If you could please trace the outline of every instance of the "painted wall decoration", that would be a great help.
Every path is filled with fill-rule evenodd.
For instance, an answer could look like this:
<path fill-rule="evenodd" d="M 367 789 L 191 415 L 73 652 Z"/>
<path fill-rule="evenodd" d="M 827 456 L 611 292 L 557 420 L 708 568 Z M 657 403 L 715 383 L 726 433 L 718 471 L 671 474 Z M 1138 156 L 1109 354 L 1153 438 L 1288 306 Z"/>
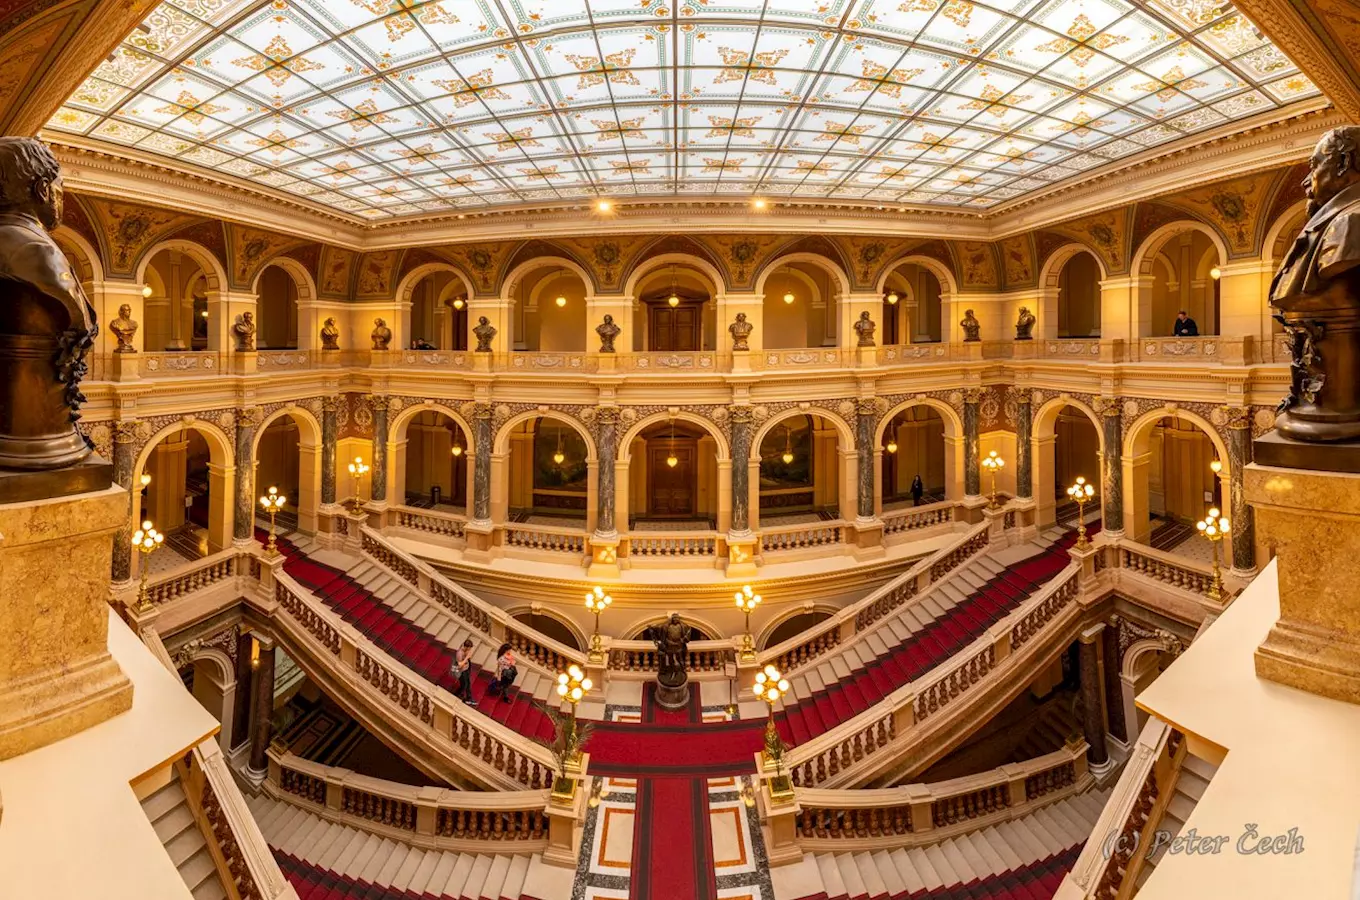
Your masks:
<path fill-rule="evenodd" d="M 108 272 L 131 276 L 139 262 L 143 251 L 178 229 L 194 221 L 196 217 L 157 208 L 131 204 L 102 201 L 92 204 L 104 237 L 104 241 L 109 257 L 105 262 Z"/>
<path fill-rule="evenodd" d="M 1030 235 L 1018 235 L 1001 240 L 998 245 L 1002 261 L 1005 287 L 1011 289 L 1032 286 L 1036 278 L 1036 271 L 1034 263 L 1034 249 Z"/>
<path fill-rule="evenodd" d="M 1127 271 L 1129 250 L 1127 240 L 1129 232 L 1127 208 L 1120 208 L 1048 227 L 1048 230 L 1086 244 L 1103 260 L 1109 274 L 1121 274 Z"/>
<path fill-rule="evenodd" d="M 993 254 L 993 244 L 989 242 L 961 241 L 956 243 L 957 254 L 961 264 L 962 281 L 965 287 L 997 287 L 999 282 L 995 258 Z"/>
<path fill-rule="evenodd" d="M 1178 205 L 1191 209 L 1220 232 L 1227 242 L 1230 256 L 1241 257 L 1252 255 L 1255 251 L 1257 242 L 1257 227 L 1267 206 L 1268 197 L 1276 180 L 1276 173 L 1266 172 L 1215 183 L 1176 195 L 1169 199 Z"/>
<path fill-rule="evenodd" d="M 379 297 L 386 298 L 391 296 L 395 286 L 394 276 L 403 251 L 389 250 L 363 254 L 360 259 L 355 293 L 357 297 Z"/>
<path fill-rule="evenodd" d="M 320 268 L 319 290 L 322 294 L 335 297 L 345 297 L 349 295 L 351 278 L 356 255 L 351 251 L 327 246 L 322 249 Z"/>
<path fill-rule="evenodd" d="M 300 242 L 296 239 L 274 232 L 234 225 L 229 227 L 229 238 L 232 251 L 232 266 L 229 271 L 231 275 L 234 287 L 249 288 L 266 263 L 280 255 L 288 248 Z"/>

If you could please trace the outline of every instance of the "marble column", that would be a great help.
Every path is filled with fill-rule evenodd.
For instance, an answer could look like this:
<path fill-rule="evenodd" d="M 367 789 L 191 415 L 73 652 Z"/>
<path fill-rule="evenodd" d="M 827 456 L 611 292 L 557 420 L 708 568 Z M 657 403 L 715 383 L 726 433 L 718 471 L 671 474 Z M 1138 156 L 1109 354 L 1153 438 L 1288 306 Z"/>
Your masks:
<path fill-rule="evenodd" d="M 597 492 L 597 512 L 596 533 L 600 535 L 613 535 L 617 533 L 615 523 L 617 428 L 621 411 L 616 407 L 608 406 L 598 409 L 596 417 L 596 439 L 598 463 Z"/>
<path fill-rule="evenodd" d="M 1103 468 L 1101 481 L 1103 529 L 1108 535 L 1122 534 L 1123 530 L 1122 404 L 1118 398 L 1098 398 L 1095 404 L 1097 413 L 1102 416 L 1103 424 L 1104 450 L 1102 462 Z"/>
<path fill-rule="evenodd" d="M 1102 632 L 1103 643 L 1105 700 L 1108 719 L 1109 732 L 1121 742 L 1128 743 L 1129 739 L 1123 705 L 1123 688 L 1120 676 L 1120 656 L 1118 618 L 1106 624 Z"/>
<path fill-rule="evenodd" d="M 237 639 L 235 670 L 236 682 L 231 733 L 234 746 L 239 746 L 250 738 L 250 725 L 251 705 L 254 693 L 251 689 L 253 670 L 251 656 L 253 637 L 248 633 L 241 633 Z"/>
<path fill-rule="evenodd" d="M 979 406 L 984 390 L 980 388 L 969 388 L 964 391 L 963 421 L 964 427 L 964 452 L 965 496 L 975 497 L 981 495 L 981 479 L 979 451 L 980 441 L 980 411 Z"/>
<path fill-rule="evenodd" d="M 259 646 L 259 653 L 252 677 L 252 696 L 250 718 L 250 748 L 248 768 L 253 774 L 258 775 L 267 771 L 267 753 L 271 740 L 275 671 L 275 649 L 272 639 L 257 635 L 255 639 Z"/>
<path fill-rule="evenodd" d="M 1254 457 L 1250 409 L 1238 407 L 1226 407 L 1228 418 L 1228 462 L 1230 477 L 1228 487 L 1229 496 L 1232 557 L 1232 569 L 1239 574 L 1253 574 L 1256 569 L 1254 527 L 1254 511 L 1247 498 L 1244 482 L 1245 467 L 1253 462 Z"/>
<path fill-rule="evenodd" d="M 1030 500 L 1033 496 L 1032 457 L 1032 396 L 1029 391 L 1024 391 L 1017 402 L 1016 425 L 1016 445 L 1017 463 L 1016 476 L 1017 498 Z"/>
<path fill-rule="evenodd" d="M 338 397 L 323 397 L 321 465 L 322 470 L 321 489 L 321 505 L 336 504 L 337 477 L 336 464 L 338 431 L 338 422 L 337 413 L 339 402 Z"/>
<path fill-rule="evenodd" d="M 750 406 L 734 406 L 730 408 L 732 462 L 731 469 L 732 513 L 731 520 L 731 531 L 735 533 L 749 532 L 749 463 L 752 439 L 753 418 Z"/>
<path fill-rule="evenodd" d="M 367 399 L 371 406 L 373 423 L 371 485 L 370 494 L 373 502 L 383 502 L 387 500 L 388 409 L 388 397 L 381 395 L 370 395 Z"/>
<path fill-rule="evenodd" d="M 256 500 L 253 495 L 254 479 L 254 440 L 257 429 L 263 417 L 260 408 L 248 408 L 237 411 L 235 441 L 235 504 L 233 537 L 236 542 L 250 542 L 254 536 L 254 512 Z"/>
<path fill-rule="evenodd" d="M 874 433 L 878 418 L 878 401 L 873 398 L 861 398 L 856 405 L 856 445 L 858 458 L 857 477 L 858 498 L 857 515 L 860 520 L 871 520 L 874 515 L 874 488 L 875 448 Z"/>
<path fill-rule="evenodd" d="M 490 522 L 491 467 L 493 446 L 492 407 L 489 403 L 478 403 L 474 405 L 473 420 L 473 436 L 475 459 L 474 463 L 473 494 L 473 516 L 475 521 L 485 523 Z"/>
<path fill-rule="evenodd" d="M 1104 692 L 1100 681 L 1099 666 L 1099 638 L 1104 625 L 1097 625 L 1082 632 L 1079 641 L 1079 664 L 1084 736 L 1088 746 L 1088 762 L 1093 766 L 1106 764 L 1108 757 L 1104 738 L 1103 703 Z"/>
<path fill-rule="evenodd" d="M 115 534 L 112 555 L 112 581 L 117 582 L 127 582 L 131 577 L 132 549 L 130 544 L 132 508 L 133 472 L 137 447 L 133 423 L 117 422 L 113 429 L 113 481 L 128 490 L 128 512 L 126 524 Z M 140 490 L 140 485 L 135 489 Z"/>

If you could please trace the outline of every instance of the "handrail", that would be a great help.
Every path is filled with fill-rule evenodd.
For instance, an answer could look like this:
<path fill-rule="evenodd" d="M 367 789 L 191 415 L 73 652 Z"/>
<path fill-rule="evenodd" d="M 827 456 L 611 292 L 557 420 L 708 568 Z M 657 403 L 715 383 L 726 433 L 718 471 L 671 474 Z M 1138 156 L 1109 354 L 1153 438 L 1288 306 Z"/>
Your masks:
<path fill-rule="evenodd" d="M 813 786 L 845 773 L 849 768 L 906 736 L 907 732 L 963 698 L 1022 647 L 1065 611 L 1074 607 L 1079 591 L 1080 564 L 1074 562 L 1065 568 L 1040 591 L 966 647 L 959 650 L 924 677 L 901 686 L 874 705 L 810 741 L 789 750 L 784 760 L 795 785 Z"/>
<path fill-rule="evenodd" d="M 884 526 L 883 532 L 885 536 L 952 522 L 954 518 L 955 502 L 947 500 L 916 507 L 908 507 L 892 510 L 885 510 L 881 516 Z"/>
<path fill-rule="evenodd" d="M 712 557 L 717 552 L 719 533 L 711 530 L 703 531 L 656 531 L 632 532 L 626 536 L 628 556 L 652 558 L 689 558 Z"/>
<path fill-rule="evenodd" d="M 1213 580 L 1211 567 L 1123 538 L 1113 543 L 1117 550 L 1117 567 L 1137 576 L 1147 578 L 1168 586 L 1182 589 L 1202 597 L 1207 597 Z M 1225 603 L 1235 590 L 1225 584 L 1223 591 Z"/>
<path fill-rule="evenodd" d="M 163 604 L 239 574 L 235 562 L 242 557 L 256 558 L 251 554 L 234 547 L 229 547 L 209 556 L 195 560 L 189 560 L 169 570 L 148 576 L 147 597 L 152 604 Z"/>
<path fill-rule="evenodd" d="M 809 523 L 770 527 L 762 527 L 758 533 L 759 545 L 762 552 L 775 552 L 803 549 L 841 543 L 844 541 L 844 529 L 848 523 L 843 518 Z"/>
<path fill-rule="evenodd" d="M 653 672 L 658 670 L 658 649 L 651 640 L 616 640 L 609 643 L 608 669 L 612 671 L 635 672 Z M 734 643 L 730 640 L 690 641 L 687 646 L 688 661 L 686 667 L 689 672 L 704 672 L 723 671 L 734 658 Z"/>
<path fill-rule="evenodd" d="M 466 517 L 431 509 L 423 509 L 401 505 L 391 507 L 394 518 L 393 526 L 433 534 L 461 538 L 465 537 Z"/>
<path fill-rule="evenodd" d="M 559 526 L 526 525 L 517 523 L 510 523 L 503 526 L 501 532 L 505 545 L 552 552 L 578 553 L 585 554 L 588 534 L 584 529 L 571 529 Z"/>

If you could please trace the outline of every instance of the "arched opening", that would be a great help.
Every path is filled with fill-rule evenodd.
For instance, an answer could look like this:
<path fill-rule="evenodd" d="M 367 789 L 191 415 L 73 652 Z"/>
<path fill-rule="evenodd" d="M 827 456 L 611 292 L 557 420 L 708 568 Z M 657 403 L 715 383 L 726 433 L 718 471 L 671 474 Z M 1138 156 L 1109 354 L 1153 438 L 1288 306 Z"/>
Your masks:
<path fill-rule="evenodd" d="M 407 505 L 423 508 L 441 508 L 457 514 L 466 514 L 468 502 L 468 459 L 471 451 L 468 436 L 452 417 L 438 411 L 426 411 L 418 414 L 407 424 L 404 453 L 404 482 L 402 489 Z"/>
<path fill-rule="evenodd" d="M 526 611 L 512 615 L 516 620 L 524 624 L 529 628 L 559 643 L 580 651 L 585 649 L 575 632 L 565 624 L 552 616 Z"/>
<path fill-rule="evenodd" d="M 801 414 L 784 418 L 765 433 L 758 447 L 759 468 L 758 493 L 759 524 L 766 527 L 839 519 L 840 484 L 842 468 L 838 431 L 827 418 L 814 414 Z"/>
<path fill-rule="evenodd" d="M 422 277 L 411 290 L 410 301 L 409 349 L 433 349 L 457 351 L 467 349 L 468 325 L 467 297 L 463 282 L 452 271 L 438 270 Z"/>
<path fill-rule="evenodd" d="M 301 435 L 298 423 L 290 416 L 284 415 L 271 422 L 260 434 L 256 449 L 255 495 L 262 498 L 272 486 L 287 499 L 286 505 L 276 514 L 277 524 L 281 532 L 297 530 L 299 525 L 300 494 L 302 485 L 300 449 Z"/>
<path fill-rule="evenodd" d="M 630 530 L 667 530 L 686 527 L 716 528 L 718 493 L 718 457 L 716 441 L 712 435 L 695 424 L 679 420 L 655 424 L 645 429 L 632 440 L 629 451 L 629 496 Z"/>
<path fill-rule="evenodd" d="M 883 312 L 884 344 L 903 344 L 941 342 L 943 333 L 942 310 L 942 289 L 938 278 L 928 269 L 916 263 L 905 263 L 896 267 L 888 274 L 884 286 L 884 303 Z"/>
<path fill-rule="evenodd" d="M 1054 437 L 1054 464 L 1052 472 L 1053 479 L 1049 488 L 1057 506 L 1056 518 L 1059 523 L 1075 522 L 1079 506 L 1067 497 L 1067 490 L 1080 477 L 1093 486 L 1097 494 L 1086 504 L 1086 518 L 1100 515 L 1100 436 L 1094 424 L 1085 412 L 1068 404 L 1060 410 L 1053 425 Z"/>
<path fill-rule="evenodd" d="M 817 264 L 805 261 L 796 261 L 779 265 L 764 280 L 760 345 L 766 349 L 794 349 L 837 345 L 837 300 L 838 286 L 830 272 Z"/>
<path fill-rule="evenodd" d="M 156 252 L 149 260 L 142 274 L 143 288 L 150 288 L 150 294 L 144 298 L 143 312 L 144 346 L 148 352 L 199 350 L 208 348 L 208 329 L 205 273 L 191 254 L 168 248 Z"/>
<path fill-rule="evenodd" d="M 1213 552 L 1207 541 L 1199 537 L 1194 525 L 1212 507 L 1226 509 L 1222 480 L 1228 477 L 1229 460 L 1223 457 L 1225 449 L 1205 423 L 1188 414 L 1143 417 L 1130 430 L 1124 457 L 1125 495 L 1125 528 L 1133 540 L 1149 544 L 1157 549 L 1209 561 Z M 1221 472 L 1214 473 L 1212 463 L 1218 462 Z"/>
<path fill-rule="evenodd" d="M 580 432 L 559 418 L 541 416 L 517 424 L 509 435 L 509 511 L 512 521 L 535 524 L 556 524 L 556 520 L 583 520 L 587 517 L 589 476 L 588 449 Z"/>
<path fill-rule="evenodd" d="M 585 352 L 586 346 L 588 288 L 582 277 L 570 268 L 555 266 L 546 266 L 525 274 L 514 288 L 510 313 L 511 347 L 516 351 L 569 352 Z"/>
<path fill-rule="evenodd" d="M 643 277 L 637 287 L 634 350 L 640 352 L 689 352 L 716 349 L 716 313 L 713 298 L 714 287 L 706 275 L 682 264 L 672 264 L 657 269 Z"/>
<path fill-rule="evenodd" d="M 709 641 L 717 639 L 706 630 L 692 621 L 686 620 L 689 630 L 689 641 Z M 666 623 L 667 619 L 661 619 L 638 628 L 629 640 L 646 640 L 648 629 L 658 627 Z"/>
<path fill-rule="evenodd" d="M 165 547 L 173 552 L 151 554 L 150 563 L 153 572 L 173 568 L 184 561 L 202 558 L 223 548 L 229 539 L 227 534 L 212 535 L 213 523 L 224 517 L 228 497 L 220 496 L 210 472 L 211 450 L 204 437 L 194 430 L 186 428 L 167 435 L 157 442 L 132 482 L 142 491 L 138 521 L 150 520 L 156 529 L 166 535 Z M 140 484 L 142 474 L 150 475 L 149 485 L 141 489 Z"/>
<path fill-rule="evenodd" d="M 1058 279 L 1057 312 L 1057 337 L 1062 338 L 1086 338 L 1099 337 L 1101 332 L 1101 270 L 1094 255 L 1086 251 L 1076 252 L 1063 266 Z"/>
<path fill-rule="evenodd" d="M 298 345 L 298 288 L 290 273 L 280 266 L 270 265 L 263 270 L 257 283 L 257 348 L 262 349 L 296 349 Z"/>
<path fill-rule="evenodd" d="M 882 432 L 882 452 L 881 502 L 884 508 L 918 503 L 912 485 L 918 476 L 922 483 L 922 495 L 919 499 L 920 505 L 941 501 L 946 498 L 946 454 L 944 421 L 936 410 L 926 405 L 917 405 L 906 408 L 894 415 Z"/>
<path fill-rule="evenodd" d="M 221 745 L 224 750 L 230 749 L 228 743 L 239 742 L 240 736 L 231 737 L 232 715 L 235 704 L 236 686 L 235 673 L 227 656 L 215 654 L 207 656 L 197 656 L 185 665 L 179 668 L 178 673 L 185 687 L 208 713 L 212 715 L 223 727 L 220 735 Z"/>
<path fill-rule="evenodd" d="M 1155 336 L 1172 336 L 1177 334 L 1180 311 L 1184 311 L 1190 324 L 1181 322 L 1179 331 L 1202 335 L 1217 335 L 1220 317 L 1219 267 L 1224 263 L 1214 242 L 1202 230 L 1192 229 L 1169 236 L 1157 249 L 1148 251 L 1152 263 L 1148 334 Z"/>
<path fill-rule="evenodd" d="M 813 610 L 796 614 L 779 623 L 760 644 L 760 648 L 776 647 L 784 642 L 797 636 L 830 618 L 831 612 Z"/>

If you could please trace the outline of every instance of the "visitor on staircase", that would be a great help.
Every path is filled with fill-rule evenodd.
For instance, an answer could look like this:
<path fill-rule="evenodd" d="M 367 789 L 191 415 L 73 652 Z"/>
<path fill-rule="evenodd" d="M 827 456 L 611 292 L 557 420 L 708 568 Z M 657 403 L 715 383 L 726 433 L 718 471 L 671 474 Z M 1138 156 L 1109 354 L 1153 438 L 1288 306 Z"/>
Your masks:
<path fill-rule="evenodd" d="M 457 679 L 457 687 L 455 691 L 455 696 L 469 706 L 475 707 L 477 705 L 472 694 L 471 665 L 474 645 L 472 639 L 466 639 L 456 652 L 453 668 L 454 674 Z"/>
<path fill-rule="evenodd" d="M 514 654 L 509 643 L 503 643 L 497 651 L 496 670 L 496 678 L 488 689 L 488 695 L 496 691 L 500 694 L 502 702 L 509 703 L 511 699 L 508 692 L 510 687 L 517 677 Z"/>

